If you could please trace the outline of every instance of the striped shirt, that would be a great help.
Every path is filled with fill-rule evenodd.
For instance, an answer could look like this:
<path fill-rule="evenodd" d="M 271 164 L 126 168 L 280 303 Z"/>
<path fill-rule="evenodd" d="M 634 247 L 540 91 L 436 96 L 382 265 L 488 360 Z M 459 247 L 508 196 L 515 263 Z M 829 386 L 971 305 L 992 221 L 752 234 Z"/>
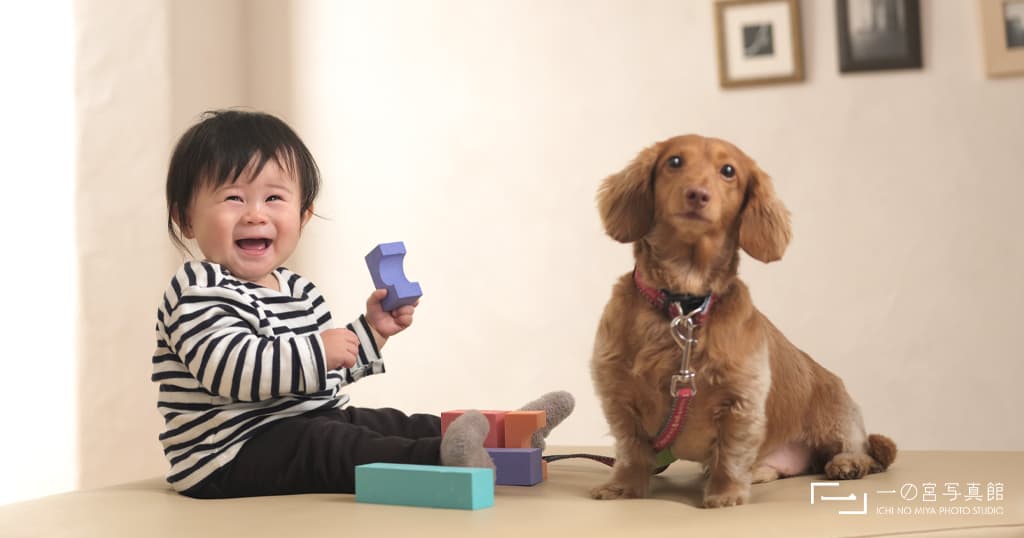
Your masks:
<path fill-rule="evenodd" d="M 160 385 L 157 406 L 165 421 L 165 430 L 159 437 L 170 465 L 166 480 L 179 492 L 192 487 L 234 458 L 243 444 L 268 423 L 305 413 L 344 406 L 350 398 L 339 389 L 366 376 L 384 372 L 383 363 L 364 316 L 346 326 L 358 336 L 360 343 L 357 361 L 353 367 L 327 371 L 321 331 L 334 328 L 326 302 L 310 281 L 282 267 L 275 270 L 281 292 L 236 279 L 224 267 L 208 262 L 188 262 L 174 275 L 158 309 L 152 381 Z"/>

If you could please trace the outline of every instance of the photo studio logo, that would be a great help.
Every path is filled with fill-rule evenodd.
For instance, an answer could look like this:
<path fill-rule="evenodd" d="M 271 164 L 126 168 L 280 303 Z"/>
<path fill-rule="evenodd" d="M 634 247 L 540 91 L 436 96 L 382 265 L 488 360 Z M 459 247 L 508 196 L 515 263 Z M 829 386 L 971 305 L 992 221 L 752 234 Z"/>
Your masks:
<path fill-rule="evenodd" d="M 839 515 L 866 515 L 870 513 L 883 516 L 947 516 L 960 517 L 994 515 L 1004 515 L 1005 510 L 1002 504 L 1005 496 L 1005 485 L 1001 482 L 938 482 L 904 483 L 899 489 L 876 490 L 869 506 L 869 491 L 846 492 L 850 489 L 857 486 L 857 482 L 812 482 L 810 488 L 810 505 L 833 503 Z"/>

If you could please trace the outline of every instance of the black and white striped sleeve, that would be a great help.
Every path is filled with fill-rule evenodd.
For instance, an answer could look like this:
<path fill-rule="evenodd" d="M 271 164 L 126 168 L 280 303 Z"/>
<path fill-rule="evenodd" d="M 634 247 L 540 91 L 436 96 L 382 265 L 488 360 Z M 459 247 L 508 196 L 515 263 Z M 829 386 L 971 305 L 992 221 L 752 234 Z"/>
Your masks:
<path fill-rule="evenodd" d="M 200 384 L 210 393 L 240 401 L 260 401 L 284 395 L 309 395 L 319 393 L 327 387 L 323 343 L 318 333 L 301 335 L 287 334 L 271 337 L 259 335 L 254 328 L 260 326 L 259 310 L 243 301 L 239 294 L 229 289 L 197 286 L 183 289 L 176 303 L 165 302 L 163 320 L 166 343 Z"/>
<path fill-rule="evenodd" d="M 339 369 L 328 373 L 329 377 L 338 378 L 342 384 L 353 383 L 364 377 L 385 372 L 384 363 L 367 321 L 363 315 L 346 325 L 347 329 L 355 333 L 360 343 L 356 362 L 352 367 Z"/>

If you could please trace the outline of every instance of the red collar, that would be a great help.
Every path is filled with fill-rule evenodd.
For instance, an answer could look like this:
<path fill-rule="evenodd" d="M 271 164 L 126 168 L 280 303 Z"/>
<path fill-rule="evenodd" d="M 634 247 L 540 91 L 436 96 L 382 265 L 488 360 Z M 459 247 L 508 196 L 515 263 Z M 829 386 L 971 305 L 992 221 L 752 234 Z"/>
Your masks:
<path fill-rule="evenodd" d="M 685 294 L 675 294 L 663 289 L 655 289 L 644 284 L 635 268 L 633 274 L 635 285 L 641 294 L 647 299 L 650 304 L 669 318 L 674 318 L 685 312 L 689 313 L 695 310 L 701 310 L 694 318 L 695 324 L 699 326 L 704 324 L 716 299 L 715 294 L 709 294 L 705 296 L 700 296 Z"/>

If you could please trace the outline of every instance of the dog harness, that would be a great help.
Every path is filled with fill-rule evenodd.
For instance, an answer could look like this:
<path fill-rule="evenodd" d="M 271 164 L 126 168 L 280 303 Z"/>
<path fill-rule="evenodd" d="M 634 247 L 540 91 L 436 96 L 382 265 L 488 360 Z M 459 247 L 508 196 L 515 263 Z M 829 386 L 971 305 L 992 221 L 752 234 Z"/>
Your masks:
<path fill-rule="evenodd" d="M 694 321 L 697 326 L 702 326 L 710 311 L 711 304 L 714 300 L 713 294 L 702 296 L 686 294 L 675 294 L 663 289 L 655 289 L 644 284 L 640 278 L 639 274 L 634 268 L 633 275 L 634 284 L 643 297 L 658 310 L 671 319 L 675 318 L 683 314 L 698 311 Z"/>

